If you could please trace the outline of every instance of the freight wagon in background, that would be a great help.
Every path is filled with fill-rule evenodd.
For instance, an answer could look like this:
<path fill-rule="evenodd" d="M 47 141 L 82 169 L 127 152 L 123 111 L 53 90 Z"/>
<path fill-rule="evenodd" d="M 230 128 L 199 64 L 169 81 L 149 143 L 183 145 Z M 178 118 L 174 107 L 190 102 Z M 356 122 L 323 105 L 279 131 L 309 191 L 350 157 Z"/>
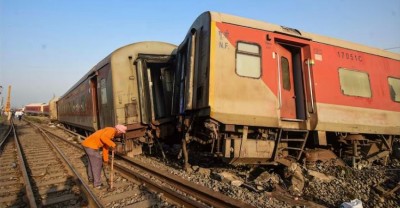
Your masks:
<path fill-rule="evenodd" d="M 131 156 L 142 152 L 141 145 L 144 142 L 152 144 L 154 137 L 161 138 L 167 137 L 175 131 L 173 119 L 171 115 L 172 92 L 174 72 L 174 54 L 177 46 L 168 43 L 148 41 L 131 44 L 117 49 L 101 61 L 87 73 L 69 90 L 57 101 L 58 120 L 73 129 L 83 130 L 88 134 L 102 128 L 122 124 L 126 125 L 128 129 L 121 143 L 117 143 L 117 151 Z"/>
<path fill-rule="evenodd" d="M 232 164 L 269 164 L 277 162 L 287 163 L 287 158 L 300 159 L 304 155 L 305 147 L 332 149 L 349 163 L 353 165 L 383 160 L 391 153 L 394 140 L 399 139 L 400 131 L 400 55 L 386 51 L 336 39 L 313 34 L 290 28 L 245 18 L 214 12 L 205 12 L 198 17 L 189 29 L 185 39 L 178 48 L 174 95 L 174 114 L 180 115 L 183 147 L 187 142 L 195 141 L 205 145 L 208 151 Z M 187 154 L 185 159 L 187 165 L 188 159 Z"/>
<path fill-rule="evenodd" d="M 33 103 L 31 104 L 25 105 L 24 110 L 24 114 L 28 115 L 39 116 L 49 116 L 49 105 L 46 103 Z"/>

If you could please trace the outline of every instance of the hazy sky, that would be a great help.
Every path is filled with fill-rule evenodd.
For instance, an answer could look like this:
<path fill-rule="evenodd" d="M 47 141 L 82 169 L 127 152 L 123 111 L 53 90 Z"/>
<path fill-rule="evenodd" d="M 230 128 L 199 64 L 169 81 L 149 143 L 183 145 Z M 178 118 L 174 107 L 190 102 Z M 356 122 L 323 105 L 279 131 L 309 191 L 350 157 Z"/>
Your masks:
<path fill-rule="evenodd" d="M 54 95 L 61 96 L 98 62 L 119 47 L 139 41 L 155 40 L 178 44 L 182 41 L 188 29 L 197 16 L 207 10 L 222 12 L 290 27 L 304 31 L 346 40 L 384 49 L 395 48 L 389 51 L 400 53 L 400 0 L 292 0 L 281 0 L 277 1 L 261 0 L 143 0 L 139 1 L 131 0 L 110 0 L 106 1 L 100 0 L 91 1 L 87 0 L 0 0 L 0 84 L 3 88 L 1 95 L 5 106 L 8 85 L 12 85 L 11 98 L 11 106 L 20 107 L 30 103 L 43 102 L 48 102 Z"/>

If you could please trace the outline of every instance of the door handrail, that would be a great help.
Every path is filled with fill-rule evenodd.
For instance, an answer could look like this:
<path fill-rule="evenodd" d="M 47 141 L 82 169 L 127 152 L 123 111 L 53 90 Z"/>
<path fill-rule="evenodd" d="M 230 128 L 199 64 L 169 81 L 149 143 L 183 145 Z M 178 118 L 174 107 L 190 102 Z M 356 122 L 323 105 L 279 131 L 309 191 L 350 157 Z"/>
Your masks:
<path fill-rule="evenodd" d="M 306 62 L 308 69 L 308 78 L 310 91 L 311 103 L 312 112 L 314 112 L 314 99 L 313 90 L 311 78 L 311 61 L 312 61 L 311 59 L 307 59 Z"/>
<path fill-rule="evenodd" d="M 278 80 L 278 103 L 279 101 L 278 109 L 281 109 L 282 105 L 282 97 L 281 93 L 282 95 L 281 83 L 280 68 L 280 60 L 279 56 L 280 57 L 278 53 L 276 53 L 277 57 L 278 67 L 277 66 Z"/>

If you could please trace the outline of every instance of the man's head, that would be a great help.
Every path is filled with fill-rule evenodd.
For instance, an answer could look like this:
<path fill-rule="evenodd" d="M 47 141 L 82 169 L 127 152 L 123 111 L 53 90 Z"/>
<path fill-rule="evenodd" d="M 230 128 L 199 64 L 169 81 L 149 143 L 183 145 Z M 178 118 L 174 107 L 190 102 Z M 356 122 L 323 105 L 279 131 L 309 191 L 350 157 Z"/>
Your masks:
<path fill-rule="evenodd" d="M 118 135 L 125 134 L 126 133 L 127 127 L 123 125 L 118 124 L 118 125 L 115 126 L 116 131 L 117 129 L 117 133 Z"/>

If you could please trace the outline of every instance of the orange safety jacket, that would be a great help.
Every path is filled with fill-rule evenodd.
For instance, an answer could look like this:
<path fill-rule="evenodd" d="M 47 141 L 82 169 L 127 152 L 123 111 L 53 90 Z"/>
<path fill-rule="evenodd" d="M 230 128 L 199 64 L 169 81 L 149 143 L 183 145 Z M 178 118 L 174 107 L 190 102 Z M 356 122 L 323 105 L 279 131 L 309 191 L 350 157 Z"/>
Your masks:
<path fill-rule="evenodd" d="M 92 134 L 84 140 L 81 144 L 85 147 L 97 150 L 100 148 L 103 148 L 103 160 L 108 163 L 108 151 L 109 153 L 108 147 L 114 147 L 115 149 L 116 145 L 112 140 L 117 132 L 116 128 L 111 127 L 107 127 L 102 129 L 101 129 Z"/>

